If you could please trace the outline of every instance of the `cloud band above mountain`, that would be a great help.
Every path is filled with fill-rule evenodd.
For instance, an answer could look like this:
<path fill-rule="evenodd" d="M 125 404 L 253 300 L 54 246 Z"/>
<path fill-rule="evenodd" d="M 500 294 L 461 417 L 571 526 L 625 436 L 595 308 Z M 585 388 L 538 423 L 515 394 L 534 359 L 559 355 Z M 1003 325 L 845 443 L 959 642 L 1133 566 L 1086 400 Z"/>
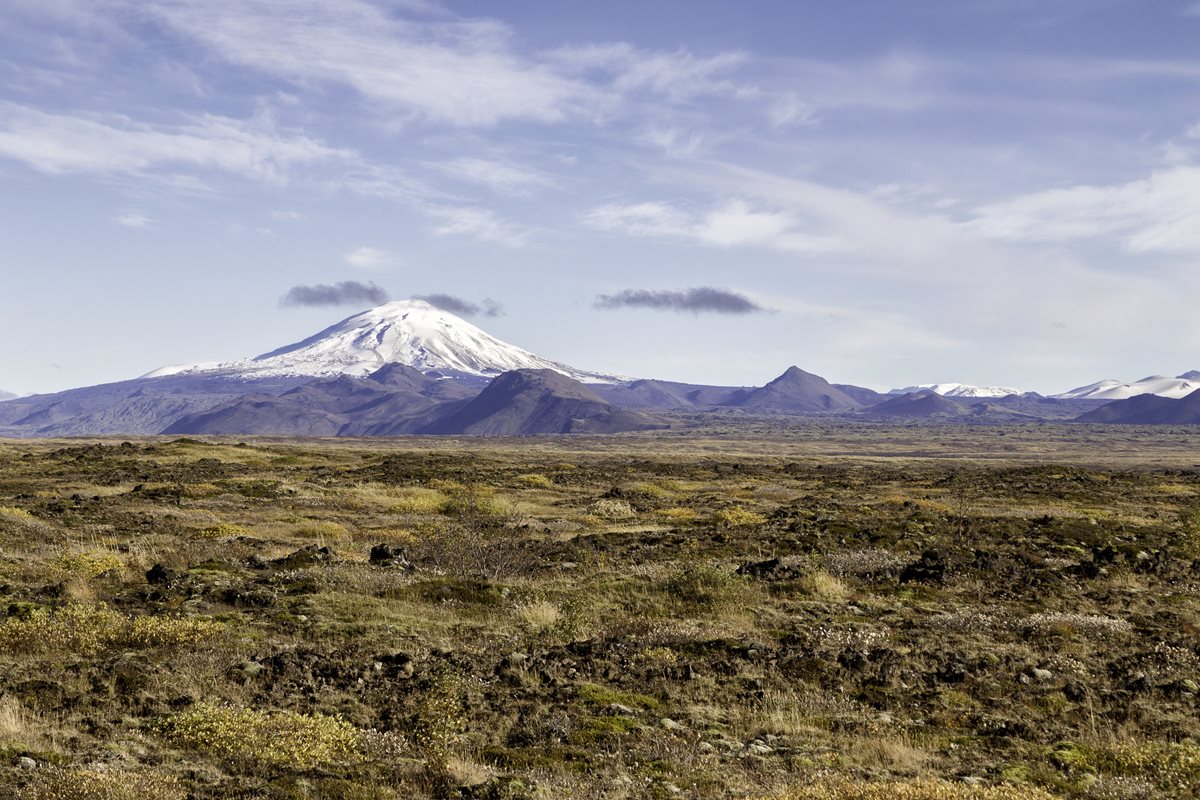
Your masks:
<path fill-rule="evenodd" d="M 413 299 L 421 300 L 443 310 L 461 316 L 482 316 L 491 318 L 503 316 L 503 308 L 498 302 L 489 298 L 483 299 L 479 304 L 457 296 L 441 293 L 433 293 L 426 295 L 417 295 Z"/>
<path fill-rule="evenodd" d="M 335 284 L 299 285 L 291 288 L 280 300 L 281 307 L 304 307 L 349 305 L 365 303 L 377 305 L 387 302 L 389 298 L 387 291 L 373 282 L 367 283 L 355 281 L 343 281 Z"/>
<path fill-rule="evenodd" d="M 742 294 L 731 290 L 708 287 L 695 287 L 682 290 L 659 290 L 625 289 L 613 294 L 598 296 L 593 304 L 596 308 L 606 310 L 626 308 L 642 308 L 660 311 L 700 313 L 737 314 L 761 313 L 770 310 Z"/>

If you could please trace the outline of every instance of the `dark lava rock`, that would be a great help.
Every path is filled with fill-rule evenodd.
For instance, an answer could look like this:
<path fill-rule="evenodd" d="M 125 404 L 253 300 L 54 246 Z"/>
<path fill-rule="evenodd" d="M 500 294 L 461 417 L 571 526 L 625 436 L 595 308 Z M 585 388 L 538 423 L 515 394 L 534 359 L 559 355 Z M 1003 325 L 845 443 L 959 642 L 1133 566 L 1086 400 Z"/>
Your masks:
<path fill-rule="evenodd" d="M 411 678 L 415 670 L 415 660 L 408 654 L 400 652 L 383 656 L 378 659 L 385 674 L 389 677 L 403 679 Z"/>
<path fill-rule="evenodd" d="M 408 560 L 405 548 L 380 543 L 372 547 L 369 557 L 370 563 L 374 565 L 399 567 L 409 570 L 414 570 L 413 566 Z"/>
<path fill-rule="evenodd" d="M 288 555 L 270 562 L 272 566 L 285 569 L 295 569 L 313 566 L 317 564 L 330 563 L 337 560 L 336 554 L 328 547 L 319 547 L 315 545 L 309 545 L 295 551 Z"/>
<path fill-rule="evenodd" d="M 155 564 L 145 573 L 147 582 L 152 585 L 165 585 L 171 583 L 177 576 L 176 572 L 160 564 Z"/>
<path fill-rule="evenodd" d="M 773 558 L 759 562 L 748 562 L 738 567 L 737 574 L 770 581 L 794 580 L 801 576 L 801 571 L 798 567 L 784 565 L 780 558 Z"/>
<path fill-rule="evenodd" d="M 927 550 L 919 560 L 909 565 L 901 574 L 899 579 L 901 583 L 917 582 L 924 583 L 940 583 L 944 581 L 946 570 L 946 562 L 944 557 L 938 550 Z"/>

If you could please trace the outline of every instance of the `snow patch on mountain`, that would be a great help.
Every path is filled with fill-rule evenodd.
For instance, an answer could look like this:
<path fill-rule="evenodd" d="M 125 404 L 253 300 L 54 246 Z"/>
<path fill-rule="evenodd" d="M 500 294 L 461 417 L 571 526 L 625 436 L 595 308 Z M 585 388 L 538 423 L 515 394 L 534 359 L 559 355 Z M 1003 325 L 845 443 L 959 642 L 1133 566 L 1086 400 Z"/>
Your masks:
<path fill-rule="evenodd" d="M 618 383 L 628 378 L 585 371 L 548 359 L 502 341 L 457 316 L 419 300 L 402 300 L 385 304 L 350 317 L 302 341 L 252 358 L 223 362 L 211 362 L 165 367 L 142 376 L 148 378 L 181 375 L 220 375 L 251 379 L 300 376 L 366 375 L 389 363 L 400 363 L 428 373 L 432 371 L 490 377 L 515 369 L 549 369 L 585 383 Z"/>
<path fill-rule="evenodd" d="M 1200 371 L 1190 371 L 1175 377 L 1152 375 L 1137 381 L 1127 383 L 1116 379 L 1106 379 L 1053 396 L 1059 399 L 1121 400 L 1144 394 L 1151 394 L 1176 399 L 1187 396 L 1200 388 Z"/>
<path fill-rule="evenodd" d="M 1024 394 L 1023 390 L 1007 387 L 985 387 L 956 383 L 938 383 L 917 385 L 892 390 L 887 394 L 900 395 L 926 390 L 930 390 L 945 397 L 996 398 Z"/>

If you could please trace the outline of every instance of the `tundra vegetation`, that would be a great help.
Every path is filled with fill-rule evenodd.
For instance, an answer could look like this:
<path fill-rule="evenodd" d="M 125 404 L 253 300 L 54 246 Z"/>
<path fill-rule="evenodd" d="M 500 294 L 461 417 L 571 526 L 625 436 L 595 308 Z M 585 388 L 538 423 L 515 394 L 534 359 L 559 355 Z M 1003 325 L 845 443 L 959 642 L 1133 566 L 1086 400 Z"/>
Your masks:
<path fill-rule="evenodd" d="M 1196 798 L 1200 781 L 1200 543 L 1200 433 L 1193 428 L 971 427 L 730 420 L 719 428 L 599 437 L 338 440 L 136 439 L 0 442 L 0 796 L 42 800 L 533 798 L 744 798 L 756 800 L 1003 800 L 1061 798 Z"/>

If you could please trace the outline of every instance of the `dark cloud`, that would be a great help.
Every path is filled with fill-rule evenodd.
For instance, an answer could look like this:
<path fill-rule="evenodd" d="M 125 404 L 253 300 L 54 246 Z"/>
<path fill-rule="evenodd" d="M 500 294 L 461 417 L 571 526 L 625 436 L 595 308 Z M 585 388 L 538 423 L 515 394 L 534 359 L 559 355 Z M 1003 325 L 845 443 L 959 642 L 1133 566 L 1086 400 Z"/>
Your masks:
<path fill-rule="evenodd" d="M 478 304 L 457 296 L 441 293 L 415 296 L 415 299 L 422 300 L 443 310 L 462 316 L 473 316 L 496 317 L 502 316 L 504 312 L 501 305 L 494 300 L 486 298 Z"/>
<path fill-rule="evenodd" d="M 322 284 L 308 286 L 300 285 L 292 287 L 280 300 L 280 305 L 285 307 L 310 306 L 333 306 L 369 303 L 375 306 L 389 301 L 388 293 L 381 287 L 372 282 L 366 283 L 355 281 L 343 281 L 332 285 Z"/>
<path fill-rule="evenodd" d="M 594 304 L 596 308 L 607 310 L 625 308 L 644 308 L 661 311 L 701 313 L 736 314 L 762 313 L 769 310 L 742 294 L 734 291 L 709 287 L 696 287 L 683 290 L 650 290 L 626 289 L 611 295 L 599 295 Z"/>

